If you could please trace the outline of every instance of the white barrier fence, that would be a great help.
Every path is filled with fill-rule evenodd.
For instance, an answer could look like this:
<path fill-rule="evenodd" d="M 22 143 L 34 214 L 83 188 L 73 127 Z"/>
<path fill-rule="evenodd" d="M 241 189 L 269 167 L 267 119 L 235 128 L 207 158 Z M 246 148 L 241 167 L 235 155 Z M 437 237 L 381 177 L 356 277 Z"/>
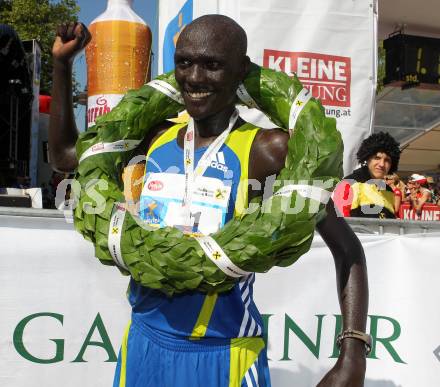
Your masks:
<path fill-rule="evenodd" d="M 93 256 L 93 248 L 62 218 L 0 215 L 0 311 L 0 386 L 17 387 L 54 387 L 62 384 L 67 387 L 98 387 L 111 386 L 116 358 L 124 326 L 129 319 L 130 313 L 125 297 L 128 278 L 122 277 L 116 269 L 102 266 Z M 440 385 L 440 311 L 438 307 L 438 274 L 440 270 L 439 244 L 440 233 L 405 235 L 359 235 L 366 253 L 369 271 L 370 291 L 369 330 L 373 337 L 373 350 L 368 361 L 366 387 L 428 387 Z M 336 354 L 334 339 L 340 328 L 340 314 L 337 300 L 333 262 L 328 249 L 317 235 L 310 252 L 291 268 L 277 268 L 257 279 L 255 299 L 267 323 L 272 386 L 276 387 L 291 386 L 300 387 L 313 386 L 334 363 Z"/>

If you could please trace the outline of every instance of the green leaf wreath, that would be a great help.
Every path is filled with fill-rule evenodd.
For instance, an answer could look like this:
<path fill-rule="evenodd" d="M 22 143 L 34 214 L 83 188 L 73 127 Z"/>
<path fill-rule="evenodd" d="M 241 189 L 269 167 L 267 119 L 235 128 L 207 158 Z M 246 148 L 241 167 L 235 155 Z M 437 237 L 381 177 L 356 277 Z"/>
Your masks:
<path fill-rule="evenodd" d="M 287 266 L 293 263 L 310 248 L 317 220 L 325 213 L 324 204 L 311 199 L 305 199 L 295 191 L 286 201 L 293 209 L 298 200 L 306 201 L 304 208 L 296 213 L 285 212 L 286 197 L 274 196 L 264 201 L 257 211 L 231 219 L 222 229 L 211 235 L 235 265 L 248 272 L 265 272 L 274 266 Z M 232 288 L 236 281 L 222 272 L 205 254 L 195 239 L 172 227 L 152 230 L 140 226 L 132 214 L 126 213 L 121 240 L 121 250 L 124 262 L 134 280 L 147 287 L 158 289 L 169 295 L 191 290 L 224 292 Z M 331 191 L 342 176 L 342 164 L 343 144 L 334 119 L 327 118 L 320 102 L 312 98 L 305 106 L 298 117 L 293 133 L 288 142 L 288 153 L 284 167 L 277 177 L 277 189 L 289 184 L 313 184 L 315 180 L 331 182 Z M 95 154 L 80 161 L 76 176 L 82 188 L 74 215 L 76 229 L 87 239 L 94 243 L 96 256 L 103 264 L 114 265 L 108 246 L 108 239 L 111 215 L 115 203 L 124 202 L 122 175 L 123 168 L 133 156 L 133 151 Z M 78 157 L 95 144 L 102 142 L 114 142 L 122 139 L 142 140 L 151 129 L 184 109 L 182 105 L 148 85 L 144 85 L 141 89 L 129 91 L 119 104 L 108 114 L 99 118 L 95 126 L 82 133 L 77 143 L 77 153 Z M 288 128 L 291 105 L 303 87 L 296 77 L 291 78 L 284 73 L 252 65 L 251 70 L 244 82 L 245 88 L 263 113 L 284 130 Z M 157 77 L 178 89 L 173 72 Z M 96 201 L 96 193 L 100 194 L 106 201 Z M 94 184 L 99 179 L 107 184 Z"/>

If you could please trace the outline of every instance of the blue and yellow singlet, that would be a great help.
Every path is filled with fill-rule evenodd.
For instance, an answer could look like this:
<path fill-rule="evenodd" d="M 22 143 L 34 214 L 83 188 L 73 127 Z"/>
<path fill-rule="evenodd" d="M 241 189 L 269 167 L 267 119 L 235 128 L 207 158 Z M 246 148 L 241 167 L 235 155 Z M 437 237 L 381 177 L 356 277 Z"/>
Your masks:
<path fill-rule="evenodd" d="M 253 284 L 256 276 L 243 277 L 229 292 L 208 294 L 195 291 L 169 297 L 158 291 L 141 286 L 132 279 L 130 283 L 129 300 L 132 307 L 132 321 L 163 334 L 184 338 L 210 338 L 225 339 L 261 336 L 263 327 L 262 319 L 253 301 Z M 193 220 L 193 232 L 208 234 L 216 231 L 234 216 L 242 214 L 247 205 L 248 193 L 248 168 L 251 146 L 258 129 L 249 123 L 231 132 L 203 175 L 196 180 L 191 208 L 191 216 Z M 156 227 L 173 226 L 179 228 L 184 181 L 183 149 L 177 143 L 178 132 L 187 124 L 177 124 L 165 132 L 151 145 L 147 155 L 143 189 L 140 201 L 140 214 L 144 221 Z M 195 150 L 195 165 L 207 149 L 203 147 Z"/>

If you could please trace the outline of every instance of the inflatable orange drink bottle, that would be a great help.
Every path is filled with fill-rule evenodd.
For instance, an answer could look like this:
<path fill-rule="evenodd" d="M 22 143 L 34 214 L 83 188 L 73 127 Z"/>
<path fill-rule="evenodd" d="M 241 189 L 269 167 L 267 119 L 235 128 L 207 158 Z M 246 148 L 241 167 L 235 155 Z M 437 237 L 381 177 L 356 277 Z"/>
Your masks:
<path fill-rule="evenodd" d="M 107 113 L 113 109 L 128 90 L 138 88 L 148 81 L 150 76 L 151 30 L 143 20 L 132 9 L 133 0 L 108 0 L 106 11 L 92 21 L 89 28 L 93 38 L 86 48 L 88 86 L 87 127 L 93 126 L 97 117 Z"/>
<path fill-rule="evenodd" d="M 94 126 L 96 118 L 111 111 L 129 89 L 137 89 L 150 80 L 150 61 L 152 38 L 150 29 L 147 25 L 132 9 L 133 0 L 107 0 L 107 9 L 90 24 L 89 29 L 92 35 L 92 40 L 86 48 L 86 54 L 88 81 L 87 127 Z M 140 195 L 142 184 L 143 169 L 135 166 L 125 170 L 123 178 L 124 182 L 124 192 L 127 202 L 134 203 Z"/>

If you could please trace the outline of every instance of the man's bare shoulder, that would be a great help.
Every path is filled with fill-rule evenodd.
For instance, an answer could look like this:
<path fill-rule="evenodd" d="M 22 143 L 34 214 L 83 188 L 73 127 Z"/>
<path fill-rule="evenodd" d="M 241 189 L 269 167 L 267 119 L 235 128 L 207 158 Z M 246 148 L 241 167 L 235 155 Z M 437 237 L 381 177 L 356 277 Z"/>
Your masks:
<path fill-rule="evenodd" d="M 289 135 L 284 131 L 278 128 L 271 129 L 263 129 L 259 130 L 255 138 L 256 146 L 262 149 L 266 150 L 271 153 L 281 153 L 285 156 L 287 153 L 287 143 L 289 139 Z"/>
<path fill-rule="evenodd" d="M 259 130 L 255 138 L 252 151 L 261 161 L 267 163 L 271 172 L 278 172 L 283 167 L 288 148 L 288 143 L 289 135 L 285 132 L 277 128 L 272 129 L 265 129 Z"/>
<path fill-rule="evenodd" d="M 250 177 L 255 178 L 262 182 L 269 176 L 274 174 L 278 174 L 284 166 L 288 148 L 287 143 L 289 138 L 288 134 L 279 129 L 262 129 L 257 132 L 251 149 L 250 160 Z"/>

